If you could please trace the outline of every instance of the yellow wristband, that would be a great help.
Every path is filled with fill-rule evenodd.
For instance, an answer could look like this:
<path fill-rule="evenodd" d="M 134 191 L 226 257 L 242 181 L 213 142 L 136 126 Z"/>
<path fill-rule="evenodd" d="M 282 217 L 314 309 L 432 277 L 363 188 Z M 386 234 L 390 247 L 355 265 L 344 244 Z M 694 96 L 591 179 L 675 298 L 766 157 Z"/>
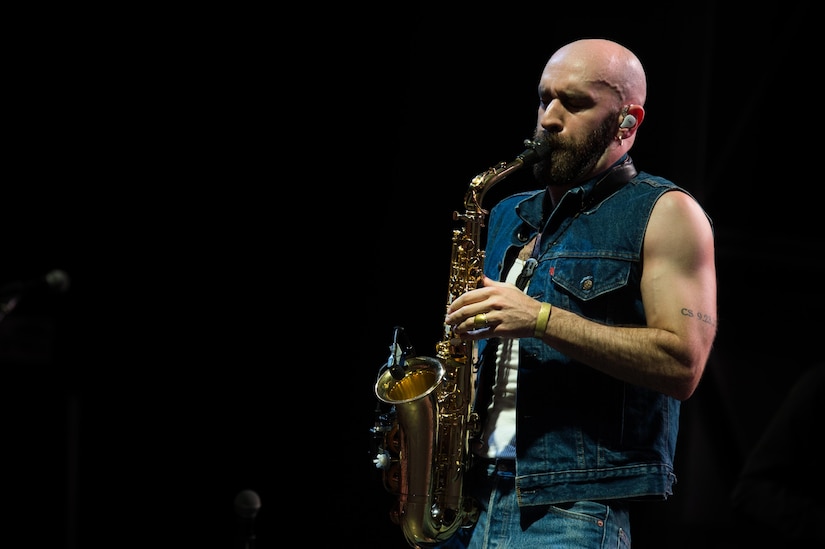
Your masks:
<path fill-rule="evenodd" d="M 548 324 L 551 312 L 552 306 L 550 303 L 542 302 L 540 310 L 537 317 L 534 333 L 534 337 L 542 339 L 544 335 Z"/>

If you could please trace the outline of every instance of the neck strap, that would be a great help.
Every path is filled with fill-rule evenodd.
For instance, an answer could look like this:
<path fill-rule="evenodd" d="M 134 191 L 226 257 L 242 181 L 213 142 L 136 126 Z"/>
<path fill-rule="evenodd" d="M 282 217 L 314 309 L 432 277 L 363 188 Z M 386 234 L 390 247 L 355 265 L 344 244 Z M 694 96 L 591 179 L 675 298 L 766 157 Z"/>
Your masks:
<path fill-rule="evenodd" d="M 582 205 L 582 210 L 586 209 L 601 201 L 613 192 L 622 186 L 638 174 L 638 172 L 630 156 L 628 154 L 624 160 L 610 169 L 606 175 L 595 184 L 593 189 L 583 198 Z"/>

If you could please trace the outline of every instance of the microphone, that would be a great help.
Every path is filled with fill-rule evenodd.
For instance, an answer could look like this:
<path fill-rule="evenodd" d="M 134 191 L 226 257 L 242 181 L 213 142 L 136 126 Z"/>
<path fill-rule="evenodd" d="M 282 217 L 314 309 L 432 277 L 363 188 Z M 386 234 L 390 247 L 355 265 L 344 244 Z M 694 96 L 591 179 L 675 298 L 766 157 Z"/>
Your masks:
<path fill-rule="evenodd" d="M 238 549 L 254 549 L 254 546 L 256 537 L 254 531 L 254 520 L 261 506 L 261 501 L 259 496 L 254 490 L 243 490 L 237 494 L 234 502 L 234 506 L 238 521 L 239 526 Z"/>
<path fill-rule="evenodd" d="M 391 352 L 386 365 L 390 369 L 392 377 L 397 380 L 403 379 L 406 374 L 406 358 L 416 352 L 410 342 L 403 327 L 395 326 L 393 334 L 393 342 L 390 348 Z"/>
<path fill-rule="evenodd" d="M 18 281 L 10 283 L 0 287 L 0 298 L 20 298 L 26 295 L 43 291 L 55 294 L 62 294 L 69 290 L 70 283 L 70 279 L 68 275 L 64 270 L 56 269 L 39 278 L 26 281 Z"/>

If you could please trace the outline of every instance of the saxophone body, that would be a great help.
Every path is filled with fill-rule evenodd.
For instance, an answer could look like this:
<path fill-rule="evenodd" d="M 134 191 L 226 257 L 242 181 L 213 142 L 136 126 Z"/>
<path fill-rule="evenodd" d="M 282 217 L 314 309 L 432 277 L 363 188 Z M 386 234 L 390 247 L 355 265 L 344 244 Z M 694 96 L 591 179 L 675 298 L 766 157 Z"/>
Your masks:
<path fill-rule="evenodd" d="M 400 526 L 410 547 L 422 548 L 447 541 L 462 528 L 472 527 L 478 519 L 478 508 L 473 498 L 467 495 L 466 477 L 471 465 L 470 441 L 479 434 L 478 416 L 473 410 L 474 389 L 473 365 L 476 359 L 476 342 L 460 340 L 446 324 L 443 339 L 436 344 L 435 357 L 417 356 L 407 358 L 413 347 L 402 348 L 395 337 L 388 363 L 383 366 L 373 390 L 380 401 L 390 406 L 389 412 L 379 415 L 372 430 L 380 442 L 374 464 L 381 470 L 384 489 L 397 496 L 397 504 L 390 512 L 390 519 Z M 463 226 L 453 231 L 447 306 L 460 295 L 482 285 L 484 260 L 481 237 L 488 213 L 482 206 L 484 195 L 494 185 L 516 170 L 536 162 L 549 152 L 546 144 L 525 140 L 527 149 L 512 162 L 499 164 L 474 177 L 464 198 L 465 212 L 453 212 L 453 219 L 463 221 Z"/>

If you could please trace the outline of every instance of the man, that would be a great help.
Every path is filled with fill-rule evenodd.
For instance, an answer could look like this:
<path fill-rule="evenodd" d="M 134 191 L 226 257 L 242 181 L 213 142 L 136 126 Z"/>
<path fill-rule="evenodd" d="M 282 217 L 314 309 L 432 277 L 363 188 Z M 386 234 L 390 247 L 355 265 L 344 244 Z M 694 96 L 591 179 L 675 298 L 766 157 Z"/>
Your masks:
<path fill-rule="evenodd" d="M 601 39 L 584 39 L 562 46 L 548 61 L 539 80 L 539 105 L 535 138 L 548 152 L 532 169 L 543 190 L 520 193 L 500 201 L 489 214 L 484 287 L 464 293 L 449 305 L 445 321 L 463 338 L 480 340 L 476 410 L 481 414 L 483 430 L 474 447 L 481 475 L 470 484 L 482 507 L 476 527 L 459 532 L 445 547 L 574 548 L 630 546 L 629 501 L 668 498 L 676 481 L 673 467 L 681 402 L 691 396 L 700 381 L 716 334 L 716 279 L 713 231 L 710 219 L 691 195 L 666 179 L 637 170 L 628 154 L 645 117 L 646 74 L 638 58 L 621 44 Z"/>

